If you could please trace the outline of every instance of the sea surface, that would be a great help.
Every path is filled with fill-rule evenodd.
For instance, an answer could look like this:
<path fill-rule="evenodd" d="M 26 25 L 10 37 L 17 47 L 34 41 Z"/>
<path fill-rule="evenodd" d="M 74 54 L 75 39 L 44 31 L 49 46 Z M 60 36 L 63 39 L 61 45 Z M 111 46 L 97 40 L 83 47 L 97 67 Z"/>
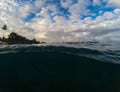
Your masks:
<path fill-rule="evenodd" d="M 0 92 L 120 92 L 120 47 L 119 49 L 120 42 L 112 43 L 90 42 L 60 42 L 56 43 L 51 43 L 34 45 L 4 45 L 0 44 Z"/>

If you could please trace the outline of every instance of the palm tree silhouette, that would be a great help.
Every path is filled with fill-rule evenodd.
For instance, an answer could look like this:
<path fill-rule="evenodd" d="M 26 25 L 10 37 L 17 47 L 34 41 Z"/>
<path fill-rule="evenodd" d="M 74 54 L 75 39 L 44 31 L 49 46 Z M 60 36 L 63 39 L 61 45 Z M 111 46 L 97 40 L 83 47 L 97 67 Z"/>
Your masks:
<path fill-rule="evenodd" d="M 2 29 L 5 30 L 7 30 L 7 26 L 5 25 L 3 25 Z"/>

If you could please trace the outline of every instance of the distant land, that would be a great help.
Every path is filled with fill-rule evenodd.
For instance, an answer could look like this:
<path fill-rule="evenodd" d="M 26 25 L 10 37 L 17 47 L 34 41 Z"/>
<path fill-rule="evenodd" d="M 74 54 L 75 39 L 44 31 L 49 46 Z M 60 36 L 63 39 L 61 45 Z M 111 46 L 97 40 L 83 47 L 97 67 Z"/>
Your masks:
<path fill-rule="evenodd" d="M 40 42 L 35 39 L 31 40 L 27 39 L 27 38 L 17 34 L 18 33 L 13 32 L 9 34 L 8 37 L 8 38 L 3 37 L 1 38 L 0 39 L 1 43 L 6 44 L 12 44 L 10 45 L 15 44 L 42 44 L 47 42 Z"/>

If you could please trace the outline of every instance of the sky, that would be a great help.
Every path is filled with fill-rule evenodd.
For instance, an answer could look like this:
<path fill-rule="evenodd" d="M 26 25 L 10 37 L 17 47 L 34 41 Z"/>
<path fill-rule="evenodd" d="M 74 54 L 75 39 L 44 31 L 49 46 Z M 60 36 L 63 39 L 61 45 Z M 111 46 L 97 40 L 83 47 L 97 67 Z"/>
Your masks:
<path fill-rule="evenodd" d="M 120 41 L 120 0 L 0 0 L 0 27 L 5 24 L 9 27 L 7 31 L 1 29 L 0 36 L 5 36 L 9 34 L 11 32 L 15 32 L 26 37 L 30 39 L 34 38 L 41 41 L 54 42 L 63 42 L 70 41 L 68 42 L 77 41 L 90 41 L 94 40 L 105 41 Z"/>

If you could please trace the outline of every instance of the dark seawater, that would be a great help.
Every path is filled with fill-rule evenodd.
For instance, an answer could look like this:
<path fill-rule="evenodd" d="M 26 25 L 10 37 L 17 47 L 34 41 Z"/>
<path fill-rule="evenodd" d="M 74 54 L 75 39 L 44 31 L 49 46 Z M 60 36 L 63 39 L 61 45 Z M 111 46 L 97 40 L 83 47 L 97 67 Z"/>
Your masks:
<path fill-rule="evenodd" d="M 0 45 L 0 92 L 120 92 L 120 55 L 119 44 L 114 46 L 114 45 L 103 44 L 95 42 L 90 42 L 72 43 L 68 42 L 70 43 L 56 43 L 40 45 Z"/>

